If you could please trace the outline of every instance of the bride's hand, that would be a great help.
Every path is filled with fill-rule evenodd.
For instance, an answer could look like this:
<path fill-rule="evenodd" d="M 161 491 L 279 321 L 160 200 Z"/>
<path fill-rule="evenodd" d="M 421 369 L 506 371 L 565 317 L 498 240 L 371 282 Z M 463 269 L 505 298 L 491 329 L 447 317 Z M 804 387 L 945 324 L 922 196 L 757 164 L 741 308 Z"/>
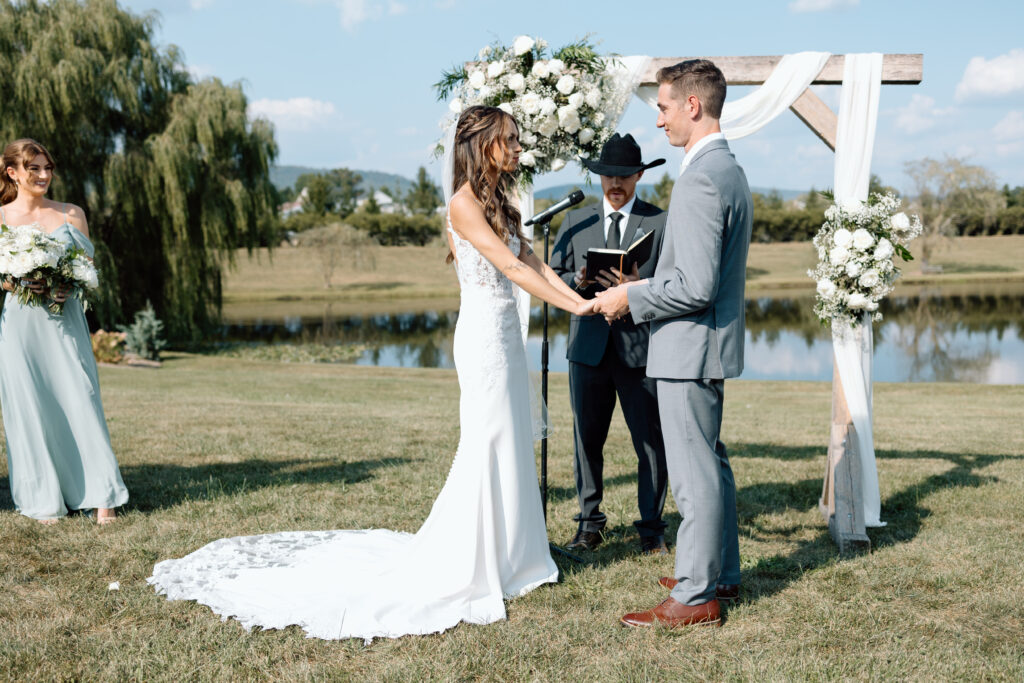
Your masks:
<path fill-rule="evenodd" d="M 584 300 L 577 304 L 577 308 L 573 312 L 578 316 L 588 316 L 596 314 L 595 307 L 597 303 L 597 299 L 591 299 L 589 300 Z"/>

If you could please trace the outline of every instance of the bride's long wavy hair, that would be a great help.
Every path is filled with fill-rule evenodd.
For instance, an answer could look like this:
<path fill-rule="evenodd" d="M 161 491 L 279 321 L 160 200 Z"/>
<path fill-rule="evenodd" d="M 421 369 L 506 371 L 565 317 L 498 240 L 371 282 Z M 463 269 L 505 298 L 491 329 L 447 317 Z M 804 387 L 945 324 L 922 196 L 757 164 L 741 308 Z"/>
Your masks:
<path fill-rule="evenodd" d="M 43 155 L 52 166 L 56 166 L 52 156 L 40 143 L 28 138 L 22 138 L 12 142 L 5 147 L 0 162 L 0 206 L 9 203 L 17 197 L 18 189 L 15 181 L 11 179 L 7 171 L 8 168 L 16 168 L 30 162 L 38 156 Z"/>
<path fill-rule="evenodd" d="M 504 149 L 506 145 L 505 136 L 510 126 L 517 126 L 515 119 L 497 107 L 483 106 L 471 106 L 461 114 L 456 127 L 453 158 L 453 192 L 467 183 L 483 206 L 485 219 L 498 237 L 507 244 L 513 233 L 526 240 L 520 228 L 521 217 L 514 191 L 519 172 L 508 172 L 501 169 L 499 160 L 493 158 L 491 151 L 497 142 Z M 455 256 L 449 251 L 446 262 L 451 263 Z"/>

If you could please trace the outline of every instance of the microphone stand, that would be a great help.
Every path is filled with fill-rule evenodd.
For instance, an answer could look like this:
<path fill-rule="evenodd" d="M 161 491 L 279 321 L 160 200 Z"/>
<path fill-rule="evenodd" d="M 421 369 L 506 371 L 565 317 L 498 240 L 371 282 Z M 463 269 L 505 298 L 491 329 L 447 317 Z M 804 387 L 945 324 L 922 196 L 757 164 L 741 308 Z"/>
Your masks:
<path fill-rule="evenodd" d="M 548 347 L 548 302 L 542 302 L 542 323 L 541 365 L 542 420 L 544 425 L 548 425 L 548 372 L 549 362 Z M 546 527 L 547 517 L 548 488 L 547 479 L 547 450 L 548 441 L 546 433 L 541 440 L 541 490 L 543 515 Z M 549 260 L 549 249 L 550 217 L 541 223 L 544 240 L 543 261 L 546 265 Z M 551 550 L 578 563 L 583 563 L 582 558 L 549 541 L 549 546 Z"/>

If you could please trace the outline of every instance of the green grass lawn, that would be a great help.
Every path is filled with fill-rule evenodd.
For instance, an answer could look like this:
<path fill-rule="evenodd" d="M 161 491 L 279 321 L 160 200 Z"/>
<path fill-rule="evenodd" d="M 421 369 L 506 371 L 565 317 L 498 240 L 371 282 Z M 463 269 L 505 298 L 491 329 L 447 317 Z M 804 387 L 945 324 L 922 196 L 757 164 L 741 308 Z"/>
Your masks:
<path fill-rule="evenodd" d="M 418 310 L 409 300 L 427 300 L 436 309 L 436 301 L 447 301 L 453 309 L 457 308 L 458 288 L 454 270 L 445 264 L 446 247 L 439 241 L 426 247 L 397 247 L 377 248 L 375 270 L 354 270 L 341 268 L 333 275 L 331 288 L 325 288 L 317 256 L 312 249 L 283 247 L 268 255 L 267 250 L 257 250 L 251 259 L 243 249 L 236 254 L 237 267 L 226 276 L 225 305 L 233 317 L 244 317 L 258 311 L 265 315 L 267 306 L 287 306 L 289 314 L 303 305 L 317 313 L 325 302 L 334 302 L 347 312 L 369 311 L 376 312 L 398 305 L 404 311 Z M 934 256 L 933 263 L 944 267 L 942 273 L 920 273 L 918 261 L 905 264 L 902 285 L 1024 282 L 1024 236 L 954 238 Z M 814 283 L 805 274 L 816 263 L 816 254 L 811 243 L 751 244 L 748 262 L 747 291 L 756 292 L 793 288 L 813 291 Z"/>
<path fill-rule="evenodd" d="M 508 603 L 509 620 L 486 626 L 461 625 L 443 634 L 377 642 L 307 640 L 299 629 L 250 633 L 191 602 L 167 602 L 144 583 L 156 561 L 184 555 L 219 537 L 287 530 L 384 527 L 414 532 L 425 517 L 446 476 L 458 439 L 456 375 L 451 371 L 276 363 L 173 353 L 160 370 L 102 368 L 101 375 L 110 431 L 132 497 L 119 523 L 101 528 L 78 516 L 48 528 L 13 512 L 3 464 L 0 476 L 0 679 L 31 680 L 373 679 L 378 680 L 863 680 L 1020 680 L 1024 673 L 1024 488 L 1024 387 L 953 384 L 876 384 L 876 433 L 885 528 L 869 530 L 874 551 L 840 561 L 817 510 L 828 433 L 830 386 L 825 383 L 728 381 L 724 431 L 737 479 L 744 593 L 721 629 L 629 630 L 617 625 L 621 613 L 654 605 L 665 596 L 655 578 L 672 570 L 671 558 L 637 556 L 634 459 L 620 414 L 616 414 L 607 450 L 605 509 L 609 517 L 609 541 L 579 566 L 558 558 L 563 580 Z M 563 544 L 573 533 L 574 500 L 566 376 L 551 377 L 550 536 Z M 673 532 L 680 519 L 670 501 L 666 514 Z"/>

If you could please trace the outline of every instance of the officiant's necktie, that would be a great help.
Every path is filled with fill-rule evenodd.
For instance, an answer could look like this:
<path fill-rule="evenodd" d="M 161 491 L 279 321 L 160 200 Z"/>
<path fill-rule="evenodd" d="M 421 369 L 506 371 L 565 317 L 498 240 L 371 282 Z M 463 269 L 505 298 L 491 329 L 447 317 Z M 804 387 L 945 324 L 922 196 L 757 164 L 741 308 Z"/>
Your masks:
<path fill-rule="evenodd" d="M 606 247 L 612 249 L 619 249 L 621 236 L 620 229 L 620 223 L 624 215 L 619 212 L 613 212 L 610 216 L 611 222 L 606 243 Z"/>

